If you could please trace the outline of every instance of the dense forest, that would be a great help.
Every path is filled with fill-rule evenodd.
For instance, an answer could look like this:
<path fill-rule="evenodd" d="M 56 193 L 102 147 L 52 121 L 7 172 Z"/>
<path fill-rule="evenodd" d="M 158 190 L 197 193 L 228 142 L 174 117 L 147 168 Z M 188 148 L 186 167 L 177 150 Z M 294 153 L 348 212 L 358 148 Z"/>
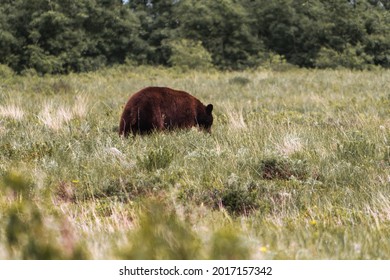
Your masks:
<path fill-rule="evenodd" d="M 339 0 L 215 0 L 211 1 L 183 0 L 11 0 L 1 0 L 0 5 L 0 63 L 19 73 L 31 69 L 41 74 L 91 71 L 102 67 L 125 63 L 134 65 L 147 64 L 201 69 L 211 67 L 227 70 L 237 70 L 259 67 L 276 59 L 300 67 L 330 68 L 343 67 L 355 69 L 365 69 L 375 67 L 390 68 L 390 0 L 357 0 L 353 1 Z"/>

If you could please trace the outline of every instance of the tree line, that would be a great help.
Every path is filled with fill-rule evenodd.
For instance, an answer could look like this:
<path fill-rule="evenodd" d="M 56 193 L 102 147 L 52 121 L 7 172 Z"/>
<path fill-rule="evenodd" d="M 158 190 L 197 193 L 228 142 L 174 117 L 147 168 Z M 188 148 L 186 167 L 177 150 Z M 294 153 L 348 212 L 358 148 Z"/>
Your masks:
<path fill-rule="evenodd" d="M 330 68 L 343 67 L 358 69 L 377 67 L 390 68 L 390 0 L 274 0 L 211 0 L 207 1 L 185 0 L 1 0 L 0 5 L 0 64 L 6 65 L 19 73 L 31 68 L 42 74 L 92 71 L 106 66 L 126 63 L 171 66 L 200 69 L 209 67 L 238 70 L 262 66 L 276 58 L 300 67 Z"/>

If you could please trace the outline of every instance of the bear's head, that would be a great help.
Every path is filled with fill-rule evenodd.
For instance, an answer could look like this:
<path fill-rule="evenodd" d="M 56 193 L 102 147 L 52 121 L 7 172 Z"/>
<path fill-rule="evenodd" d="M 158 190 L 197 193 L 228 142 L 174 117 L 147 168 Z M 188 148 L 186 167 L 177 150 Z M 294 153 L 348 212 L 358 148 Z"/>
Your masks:
<path fill-rule="evenodd" d="M 213 106 L 212 104 L 207 104 L 209 105 L 205 106 L 205 112 L 197 116 L 197 120 L 199 127 L 210 133 L 211 131 L 211 127 L 213 123 L 213 118 L 212 114 Z"/>

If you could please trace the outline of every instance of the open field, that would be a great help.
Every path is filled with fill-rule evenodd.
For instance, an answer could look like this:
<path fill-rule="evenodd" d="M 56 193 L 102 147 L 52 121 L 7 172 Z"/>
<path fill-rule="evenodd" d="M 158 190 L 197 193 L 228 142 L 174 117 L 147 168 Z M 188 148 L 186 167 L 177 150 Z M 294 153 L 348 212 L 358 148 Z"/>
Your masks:
<path fill-rule="evenodd" d="M 114 259 L 130 258 L 157 259 L 390 259 L 390 72 L 380 70 L 369 72 L 298 70 L 275 72 L 267 70 L 244 72 L 177 73 L 172 70 L 142 67 L 133 69 L 117 68 L 88 74 L 40 77 L 32 76 L 3 78 L 0 92 L 0 259 L 69 258 Z M 116 132 L 122 108 L 131 94 L 148 85 L 168 86 L 190 92 L 205 104 L 214 103 L 214 123 L 211 136 L 193 129 L 126 139 L 121 139 Z"/>

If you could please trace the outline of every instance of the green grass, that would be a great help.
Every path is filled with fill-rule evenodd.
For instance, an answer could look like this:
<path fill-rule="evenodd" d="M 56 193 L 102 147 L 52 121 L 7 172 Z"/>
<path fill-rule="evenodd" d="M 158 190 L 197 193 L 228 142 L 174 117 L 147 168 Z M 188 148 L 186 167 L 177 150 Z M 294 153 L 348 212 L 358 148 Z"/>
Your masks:
<path fill-rule="evenodd" d="M 346 70 L 322 71 L 293 69 L 282 73 L 265 70 L 242 72 L 179 73 L 172 70 L 143 67 L 131 69 L 119 67 L 98 72 L 78 75 L 37 77 L 9 77 L 0 87 L 0 233 L 0 259 L 72 258 L 105 259 L 347 259 L 390 259 L 390 104 L 389 71 L 353 72 Z M 126 139 L 118 138 L 117 129 L 122 108 L 131 94 L 148 85 L 167 86 L 189 92 L 206 104 L 214 103 L 214 122 L 211 136 L 193 129 Z"/>

